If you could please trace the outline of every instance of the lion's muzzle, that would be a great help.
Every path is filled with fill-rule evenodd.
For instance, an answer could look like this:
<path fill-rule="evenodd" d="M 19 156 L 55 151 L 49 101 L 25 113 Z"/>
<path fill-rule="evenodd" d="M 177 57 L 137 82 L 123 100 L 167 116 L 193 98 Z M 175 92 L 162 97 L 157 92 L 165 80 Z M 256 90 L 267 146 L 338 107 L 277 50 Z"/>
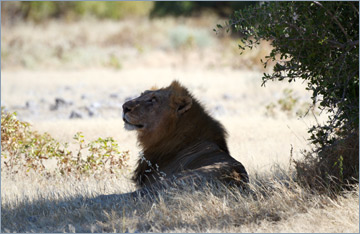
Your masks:
<path fill-rule="evenodd" d="M 134 123 L 134 121 L 132 121 L 129 115 L 133 110 L 136 106 L 136 102 L 135 102 L 132 100 L 123 104 L 123 120 L 125 124 L 125 129 L 130 130 L 135 130 L 143 128 L 145 126 L 142 124 Z"/>

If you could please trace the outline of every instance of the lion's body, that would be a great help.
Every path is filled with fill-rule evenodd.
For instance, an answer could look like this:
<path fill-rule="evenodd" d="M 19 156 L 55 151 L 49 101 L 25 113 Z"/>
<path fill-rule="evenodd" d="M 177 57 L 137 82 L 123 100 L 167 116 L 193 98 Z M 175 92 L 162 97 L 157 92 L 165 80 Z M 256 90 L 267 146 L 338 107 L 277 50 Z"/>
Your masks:
<path fill-rule="evenodd" d="M 177 82 L 173 82 L 169 87 L 154 91 L 147 91 L 139 97 L 124 104 L 124 120 L 130 129 L 136 129 L 138 133 L 138 140 L 143 149 L 143 156 L 139 159 L 138 164 L 132 179 L 141 187 L 150 185 L 164 179 L 178 179 L 191 174 L 209 178 L 213 177 L 221 179 L 243 183 L 248 182 L 248 177 L 245 169 L 242 164 L 230 156 L 226 141 L 226 132 L 223 126 L 209 115 L 200 104 L 187 90 Z"/>

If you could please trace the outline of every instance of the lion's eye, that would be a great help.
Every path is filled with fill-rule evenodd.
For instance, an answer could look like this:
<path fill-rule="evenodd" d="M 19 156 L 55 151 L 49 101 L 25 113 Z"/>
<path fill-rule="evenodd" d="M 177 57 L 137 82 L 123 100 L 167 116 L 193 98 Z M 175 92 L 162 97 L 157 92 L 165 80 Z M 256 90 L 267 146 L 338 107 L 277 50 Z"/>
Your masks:
<path fill-rule="evenodd" d="M 147 103 L 155 103 L 156 102 L 156 98 L 154 97 L 150 98 L 152 99 L 147 100 Z"/>

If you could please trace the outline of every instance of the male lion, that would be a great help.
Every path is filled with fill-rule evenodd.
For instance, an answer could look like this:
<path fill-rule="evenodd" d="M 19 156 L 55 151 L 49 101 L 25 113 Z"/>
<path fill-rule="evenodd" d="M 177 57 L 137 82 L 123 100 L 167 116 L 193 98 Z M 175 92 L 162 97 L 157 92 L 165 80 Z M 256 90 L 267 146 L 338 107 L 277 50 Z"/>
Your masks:
<path fill-rule="evenodd" d="M 217 178 L 225 182 L 240 185 L 246 185 L 248 178 L 247 172 L 242 164 L 230 156 L 226 141 L 226 132 L 223 126 L 209 115 L 195 98 L 190 94 L 188 90 L 176 81 L 173 81 L 171 86 L 157 90 L 145 91 L 138 97 L 123 104 L 123 118 L 126 130 L 136 130 L 139 143 L 143 150 L 143 156 L 139 159 L 137 167 L 134 173 L 133 180 L 141 187 L 147 187 L 150 185 L 158 184 L 162 181 L 178 181 L 187 178 L 193 178 L 197 176 L 204 178 Z"/>

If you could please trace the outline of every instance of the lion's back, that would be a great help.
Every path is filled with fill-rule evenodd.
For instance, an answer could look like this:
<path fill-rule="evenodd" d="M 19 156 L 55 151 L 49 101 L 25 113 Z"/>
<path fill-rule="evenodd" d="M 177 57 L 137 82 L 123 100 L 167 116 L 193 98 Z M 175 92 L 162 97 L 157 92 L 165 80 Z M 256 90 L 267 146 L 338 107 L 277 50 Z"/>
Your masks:
<path fill-rule="evenodd" d="M 243 182 L 248 182 L 248 176 L 244 166 L 230 155 L 226 152 L 219 148 L 219 146 L 211 142 L 203 142 L 199 144 L 181 152 L 173 158 L 172 162 L 163 168 L 166 175 L 175 175 L 180 174 L 184 175 L 188 173 L 194 173 L 199 175 L 203 177 L 223 179 L 227 178 L 230 180 L 234 179 L 236 180 L 240 180 Z"/>

